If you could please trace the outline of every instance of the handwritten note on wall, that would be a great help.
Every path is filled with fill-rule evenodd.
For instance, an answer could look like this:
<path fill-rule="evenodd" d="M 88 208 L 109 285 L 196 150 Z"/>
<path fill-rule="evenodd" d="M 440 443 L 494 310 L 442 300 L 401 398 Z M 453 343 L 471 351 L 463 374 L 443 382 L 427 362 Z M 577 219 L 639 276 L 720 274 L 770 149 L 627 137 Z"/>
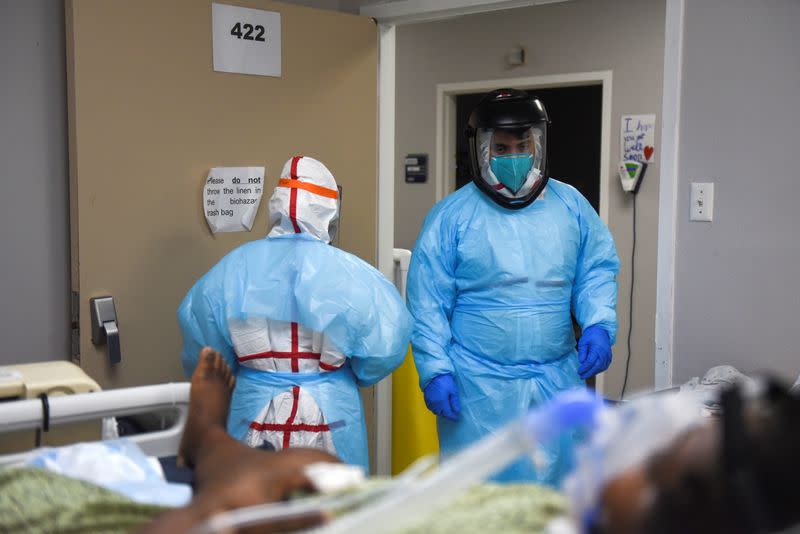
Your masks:
<path fill-rule="evenodd" d="M 631 160 L 648 163 L 654 161 L 655 145 L 655 124 L 656 118 L 655 114 L 647 114 L 643 115 L 623 115 L 621 120 L 620 143 L 622 160 Z"/>

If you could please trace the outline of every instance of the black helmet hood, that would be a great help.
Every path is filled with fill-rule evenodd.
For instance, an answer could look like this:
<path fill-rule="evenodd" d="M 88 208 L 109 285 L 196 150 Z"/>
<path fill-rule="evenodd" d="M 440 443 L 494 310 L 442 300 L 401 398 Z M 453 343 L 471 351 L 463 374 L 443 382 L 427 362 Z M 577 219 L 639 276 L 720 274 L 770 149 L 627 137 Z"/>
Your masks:
<path fill-rule="evenodd" d="M 495 90 L 485 95 L 470 115 L 466 132 L 470 153 L 472 179 L 476 186 L 495 202 L 503 207 L 511 209 L 520 209 L 529 205 L 540 195 L 548 180 L 548 171 L 547 142 L 544 143 L 542 178 L 537 185 L 522 197 L 514 198 L 503 195 L 484 180 L 481 174 L 477 134 L 479 129 L 499 129 L 520 130 L 534 127 L 540 129 L 545 137 L 550 122 L 543 104 L 540 100 L 524 91 L 508 88 Z"/>

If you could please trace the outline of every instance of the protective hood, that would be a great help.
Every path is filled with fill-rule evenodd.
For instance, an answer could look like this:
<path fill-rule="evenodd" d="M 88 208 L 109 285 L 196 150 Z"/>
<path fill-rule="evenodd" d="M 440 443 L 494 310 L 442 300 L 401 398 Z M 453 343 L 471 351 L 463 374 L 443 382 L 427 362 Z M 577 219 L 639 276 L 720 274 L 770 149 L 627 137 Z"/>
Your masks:
<path fill-rule="evenodd" d="M 507 88 L 493 91 L 487 94 L 470 114 L 466 133 L 470 154 L 473 181 L 480 190 L 498 205 L 510 209 L 521 209 L 531 204 L 543 192 L 548 180 L 547 131 L 550 122 L 542 101 L 523 91 Z"/>
<path fill-rule="evenodd" d="M 288 234 L 305 233 L 327 243 L 331 242 L 338 227 L 339 209 L 337 184 L 331 172 L 319 161 L 307 156 L 294 156 L 285 163 L 277 186 L 269 202 L 269 213 L 271 229 L 269 233 L 270 237 Z"/>

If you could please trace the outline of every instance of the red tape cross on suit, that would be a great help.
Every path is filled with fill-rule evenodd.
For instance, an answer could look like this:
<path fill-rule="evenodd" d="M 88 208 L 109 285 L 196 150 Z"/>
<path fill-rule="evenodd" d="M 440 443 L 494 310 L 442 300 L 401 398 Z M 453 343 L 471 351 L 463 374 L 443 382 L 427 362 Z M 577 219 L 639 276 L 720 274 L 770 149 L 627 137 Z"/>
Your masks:
<path fill-rule="evenodd" d="M 282 446 L 284 449 L 289 448 L 292 433 L 297 432 L 314 432 L 316 433 L 330 431 L 330 425 L 326 424 L 314 425 L 302 423 L 296 424 L 294 422 L 299 406 L 299 396 L 300 390 L 299 386 L 293 386 L 292 390 L 293 402 L 290 415 L 285 424 L 271 423 L 258 423 L 254 421 L 250 424 L 250 428 L 259 431 L 274 431 L 283 432 Z"/>
<path fill-rule="evenodd" d="M 299 373 L 299 360 L 304 359 L 317 360 L 320 369 L 327 371 L 334 371 L 340 368 L 340 366 L 331 365 L 321 361 L 321 353 L 313 352 L 299 351 L 299 325 L 295 322 L 291 322 L 291 351 L 287 352 L 273 351 L 269 351 L 243 356 L 237 358 L 240 363 L 252 360 L 261 359 L 291 359 L 291 372 L 295 373 Z"/>
<path fill-rule="evenodd" d="M 289 214 L 295 233 L 301 233 L 301 229 L 297 223 L 296 217 L 297 207 L 297 197 L 298 193 L 296 188 L 292 188 L 290 191 L 290 212 Z M 292 180 L 298 180 L 297 169 L 298 163 L 302 156 L 294 156 L 291 163 L 290 176 Z"/>

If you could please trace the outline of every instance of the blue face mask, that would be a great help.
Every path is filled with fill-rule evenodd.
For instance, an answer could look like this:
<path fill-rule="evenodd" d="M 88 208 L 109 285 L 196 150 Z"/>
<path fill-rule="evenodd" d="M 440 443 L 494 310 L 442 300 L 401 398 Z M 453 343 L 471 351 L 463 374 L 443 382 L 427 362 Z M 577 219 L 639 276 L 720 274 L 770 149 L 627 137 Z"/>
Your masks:
<path fill-rule="evenodd" d="M 490 167 L 497 179 L 513 193 L 517 193 L 524 183 L 533 165 L 533 156 L 530 154 L 514 154 L 510 155 L 491 156 Z"/>

